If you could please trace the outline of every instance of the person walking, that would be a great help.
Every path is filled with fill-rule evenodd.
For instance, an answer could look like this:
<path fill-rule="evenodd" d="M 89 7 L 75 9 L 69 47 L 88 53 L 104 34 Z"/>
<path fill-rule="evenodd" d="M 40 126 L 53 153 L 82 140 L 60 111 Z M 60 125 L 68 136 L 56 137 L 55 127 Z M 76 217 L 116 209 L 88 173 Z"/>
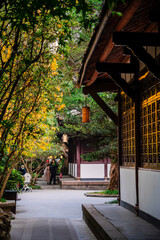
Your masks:
<path fill-rule="evenodd" d="M 44 171 L 44 178 L 48 185 L 50 183 L 50 179 L 51 175 L 50 170 L 50 164 L 47 164 L 47 165 Z"/>
<path fill-rule="evenodd" d="M 57 162 L 54 160 L 53 161 L 50 166 L 50 171 L 51 175 L 50 180 L 50 185 L 52 182 L 53 179 L 53 184 L 56 184 L 56 173 L 58 166 Z"/>

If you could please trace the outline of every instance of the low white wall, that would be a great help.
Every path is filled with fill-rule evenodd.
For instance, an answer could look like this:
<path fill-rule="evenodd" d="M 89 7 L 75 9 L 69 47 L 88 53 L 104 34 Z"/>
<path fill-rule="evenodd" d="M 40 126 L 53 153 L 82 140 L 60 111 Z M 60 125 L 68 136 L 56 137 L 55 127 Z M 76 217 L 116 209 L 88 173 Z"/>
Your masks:
<path fill-rule="evenodd" d="M 77 164 L 71 163 L 69 163 L 68 166 L 68 174 L 69 174 L 74 177 L 77 177 Z"/>
<path fill-rule="evenodd" d="M 156 218 L 160 220 L 160 171 L 148 170 L 139 169 L 139 206 L 140 210 L 141 210 Z"/>
<path fill-rule="evenodd" d="M 107 178 L 110 178 L 110 170 L 111 164 L 107 164 Z"/>
<path fill-rule="evenodd" d="M 85 178 L 102 178 L 100 179 L 104 178 L 104 164 L 81 164 L 80 167 L 80 176 L 82 179 Z"/>
<path fill-rule="evenodd" d="M 68 173 L 72 176 L 74 176 L 74 163 L 69 163 L 68 166 Z"/>
<path fill-rule="evenodd" d="M 75 168 L 74 171 L 74 177 L 77 177 L 77 164 L 73 164 L 75 165 L 74 168 Z"/>
<path fill-rule="evenodd" d="M 135 169 L 133 168 L 128 168 L 120 167 L 120 184 L 121 200 L 133 206 L 135 206 L 136 202 L 136 194 L 135 177 Z"/>

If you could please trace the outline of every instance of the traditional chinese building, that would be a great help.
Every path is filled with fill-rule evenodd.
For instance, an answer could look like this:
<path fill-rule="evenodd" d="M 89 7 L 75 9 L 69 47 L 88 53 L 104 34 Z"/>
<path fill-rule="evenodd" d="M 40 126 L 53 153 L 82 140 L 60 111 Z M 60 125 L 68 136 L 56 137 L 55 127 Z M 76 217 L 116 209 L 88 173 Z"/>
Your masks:
<path fill-rule="evenodd" d="M 95 148 L 89 146 L 90 140 L 86 139 L 70 138 L 69 142 L 69 146 L 68 165 L 68 173 L 72 176 L 76 178 L 78 180 L 108 180 L 110 176 L 110 159 L 108 158 L 102 160 L 98 159 L 95 159 L 95 161 L 84 161 L 81 155 L 92 151 Z"/>
<path fill-rule="evenodd" d="M 97 103 L 117 125 L 119 134 L 119 142 L 118 146 L 119 156 L 119 181 L 120 205 L 129 209 L 159 227 L 160 225 L 160 209 L 159 205 L 160 197 L 160 24 L 160 1 L 152 0 L 126 0 L 124 5 L 120 0 L 113 11 L 122 13 L 122 17 L 108 10 L 107 4 L 104 5 L 98 25 L 92 37 L 84 57 L 79 79 L 77 87 L 83 87 L 83 94 L 90 94 Z M 118 116 L 105 104 L 98 94 L 98 92 L 117 92 L 118 108 Z"/>

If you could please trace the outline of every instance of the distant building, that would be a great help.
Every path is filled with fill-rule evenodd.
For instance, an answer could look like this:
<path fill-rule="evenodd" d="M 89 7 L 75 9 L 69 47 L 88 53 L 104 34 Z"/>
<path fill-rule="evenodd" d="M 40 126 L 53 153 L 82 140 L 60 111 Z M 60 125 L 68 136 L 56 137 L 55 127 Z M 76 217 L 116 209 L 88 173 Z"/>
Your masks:
<path fill-rule="evenodd" d="M 85 140 L 81 140 L 77 138 L 70 138 L 69 142 L 69 146 L 68 165 L 68 173 L 72 176 L 76 178 L 78 180 L 108 180 L 110 175 L 110 160 L 109 158 L 103 159 L 105 160 L 95 159 L 95 161 L 84 161 L 82 157 L 82 154 L 89 152 L 90 152 L 95 149 L 94 148 L 93 146 L 92 148 L 88 146 L 89 140 L 83 139 Z"/>

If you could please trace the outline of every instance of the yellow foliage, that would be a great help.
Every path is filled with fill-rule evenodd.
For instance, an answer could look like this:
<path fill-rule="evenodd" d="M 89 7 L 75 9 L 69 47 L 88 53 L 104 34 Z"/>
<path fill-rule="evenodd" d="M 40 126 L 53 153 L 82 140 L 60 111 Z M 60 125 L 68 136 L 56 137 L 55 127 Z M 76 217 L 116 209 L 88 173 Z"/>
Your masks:
<path fill-rule="evenodd" d="M 65 108 L 67 106 L 64 104 L 60 104 L 62 105 L 57 106 L 57 110 L 59 111 Z"/>
<path fill-rule="evenodd" d="M 11 55 L 12 51 L 10 50 L 12 50 L 12 46 L 11 45 L 7 46 L 9 47 L 3 46 L 1 52 L 3 62 L 7 62 Z"/>
<path fill-rule="evenodd" d="M 57 67 L 58 67 L 57 64 L 56 59 L 54 58 L 51 64 L 51 69 L 52 71 L 56 71 Z"/>
<path fill-rule="evenodd" d="M 56 86 L 56 88 L 59 92 L 61 90 L 59 86 Z"/>

